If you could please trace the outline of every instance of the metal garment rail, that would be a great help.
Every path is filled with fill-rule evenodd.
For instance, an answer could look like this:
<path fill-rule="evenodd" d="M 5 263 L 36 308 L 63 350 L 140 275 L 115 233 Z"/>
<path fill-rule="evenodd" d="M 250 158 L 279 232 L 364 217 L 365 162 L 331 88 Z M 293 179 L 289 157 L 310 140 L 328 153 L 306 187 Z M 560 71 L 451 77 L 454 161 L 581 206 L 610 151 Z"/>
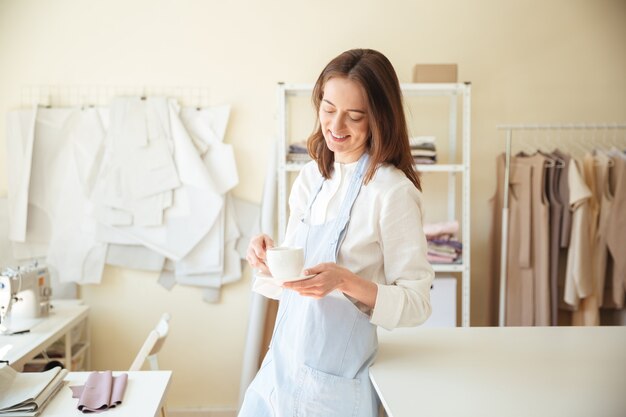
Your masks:
<path fill-rule="evenodd" d="M 533 124 L 519 124 L 497 125 L 496 130 L 505 130 L 506 134 L 505 175 L 504 182 L 504 197 L 502 213 L 501 236 L 500 282 L 499 301 L 499 326 L 505 326 L 506 295 L 507 273 L 506 275 L 507 265 L 508 242 L 509 192 L 510 158 L 514 131 L 551 130 L 603 130 L 626 129 L 626 122 L 620 123 L 585 123 Z"/>

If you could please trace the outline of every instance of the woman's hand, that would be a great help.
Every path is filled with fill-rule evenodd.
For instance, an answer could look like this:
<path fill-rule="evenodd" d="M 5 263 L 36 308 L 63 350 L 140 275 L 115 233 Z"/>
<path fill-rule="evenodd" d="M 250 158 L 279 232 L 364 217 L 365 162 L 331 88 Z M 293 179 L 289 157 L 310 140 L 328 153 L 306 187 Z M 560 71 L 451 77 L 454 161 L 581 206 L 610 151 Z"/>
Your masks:
<path fill-rule="evenodd" d="M 308 279 L 283 283 L 283 287 L 294 290 L 303 296 L 308 296 L 318 299 L 323 297 L 336 289 L 356 299 L 371 308 L 373 308 L 375 304 L 377 292 L 377 285 L 374 283 L 361 278 L 347 269 L 340 266 L 335 263 L 322 263 L 303 271 L 304 275 L 310 275 L 317 274 L 313 277 Z"/>
<path fill-rule="evenodd" d="M 270 275 L 269 269 L 265 262 L 266 258 L 266 250 L 274 246 L 274 242 L 271 237 L 265 234 L 255 236 L 251 239 L 247 251 L 246 258 L 251 267 L 260 270 L 262 273 Z"/>

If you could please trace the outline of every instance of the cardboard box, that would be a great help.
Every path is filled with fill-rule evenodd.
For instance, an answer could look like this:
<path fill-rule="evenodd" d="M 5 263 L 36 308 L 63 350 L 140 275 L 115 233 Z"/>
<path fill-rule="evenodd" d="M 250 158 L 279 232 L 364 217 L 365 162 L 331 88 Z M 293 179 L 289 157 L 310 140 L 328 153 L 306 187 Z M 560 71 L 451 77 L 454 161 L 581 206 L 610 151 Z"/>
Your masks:
<path fill-rule="evenodd" d="M 414 66 L 413 78 L 413 82 L 418 83 L 457 83 L 457 64 L 418 64 Z"/>

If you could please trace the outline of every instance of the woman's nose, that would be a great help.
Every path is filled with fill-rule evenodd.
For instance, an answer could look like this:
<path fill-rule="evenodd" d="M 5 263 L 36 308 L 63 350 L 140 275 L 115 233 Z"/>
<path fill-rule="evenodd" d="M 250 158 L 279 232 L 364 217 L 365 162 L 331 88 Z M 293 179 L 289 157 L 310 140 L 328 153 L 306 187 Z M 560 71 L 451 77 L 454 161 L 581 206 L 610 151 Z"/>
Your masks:
<path fill-rule="evenodd" d="M 342 115 L 338 114 L 336 114 L 333 118 L 331 125 L 331 129 L 332 128 L 334 132 L 340 131 L 345 125 L 345 119 Z"/>

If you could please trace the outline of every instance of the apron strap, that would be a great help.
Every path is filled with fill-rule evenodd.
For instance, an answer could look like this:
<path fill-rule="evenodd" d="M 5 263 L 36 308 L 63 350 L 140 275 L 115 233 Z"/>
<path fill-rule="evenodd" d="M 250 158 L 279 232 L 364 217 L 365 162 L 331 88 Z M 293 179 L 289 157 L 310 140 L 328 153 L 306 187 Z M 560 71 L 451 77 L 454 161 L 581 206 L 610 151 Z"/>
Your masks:
<path fill-rule="evenodd" d="M 352 178 L 345 196 L 340 207 L 339 214 L 335 220 L 335 224 L 333 228 L 334 232 L 334 236 L 331 245 L 331 250 L 336 260 L 339 248 L 341 245 L 345 236 L 350 217 L 350 213 L 358 195 L 361 189 L 366 169 L 368 167 L 369 155 L 366 151 L 360 158 Z"/>

